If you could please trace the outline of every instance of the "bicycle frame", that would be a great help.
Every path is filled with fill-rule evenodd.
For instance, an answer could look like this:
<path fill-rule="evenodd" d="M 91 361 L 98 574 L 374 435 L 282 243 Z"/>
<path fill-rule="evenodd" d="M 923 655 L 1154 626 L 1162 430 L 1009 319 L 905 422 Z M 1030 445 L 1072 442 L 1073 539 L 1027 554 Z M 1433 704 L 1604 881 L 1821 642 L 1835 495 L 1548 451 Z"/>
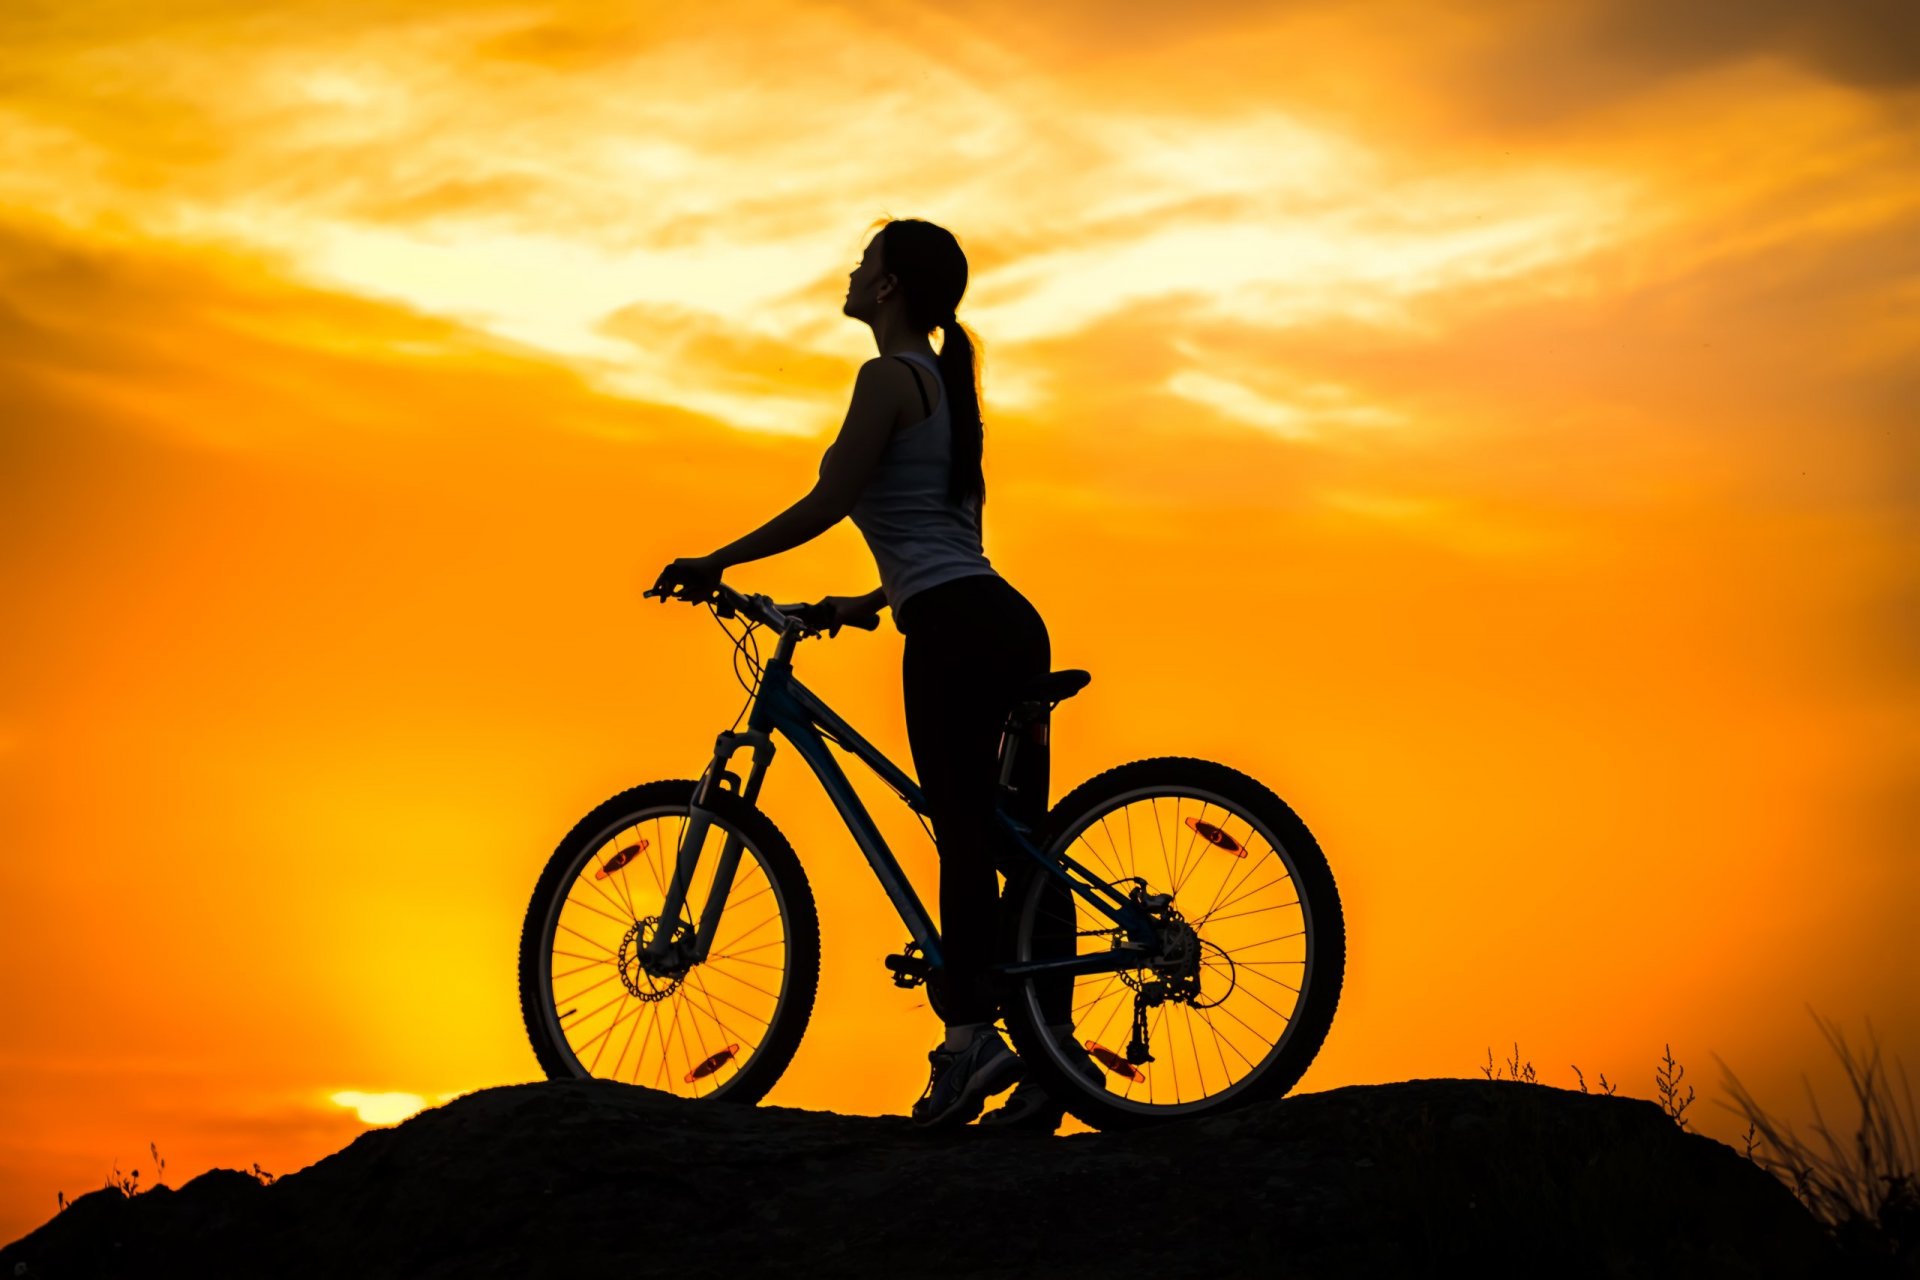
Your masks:
<path fill-rule="evenodd" d="M 662 920 L 679 921 L 713 814 L 706 808 L 713 787 L 732 791 L 750 803 L 756 799 L 774 752 L 773 734 L 785 736 L 820 781 L 930 967 L 942 965 L 939 936 L 927 912 L 825 740 L 829 738 L 873 769 L 916 813 L 927 813 L 924 796 L 917 784 L 793 676 L 792 657 L 801 629 L 792 624 L 784 626 L 775 656 L 765 664 L 744 732 L 723 731 L 697 787 L 662 911 Z M 1064 852 L 1053 859 L 1032 844 L 1030 828 L 1016 820 L 996 801 L 995 817 L 1019 848 L 1125 932 L 1125 941 L 1114 950 L 1063 959 L 998 964 L 994 970 L 1009 977 L 1053 972 L 1098 973 L 1140 966 L 1142 950 L 1151 955 L 1157 935 L 1150 912 Z M 706 958 L 740 858 L 739 837 L 731 835 L 723 848 L 701 920 L 693 927 L 688 958 L 696 964 Z M 744 784 L 728 768 L 734 753 L 744 746 L 750 748 L 753 760 Z M 674 929 L 661 929 L 647 949 L 658 957 L 682 940 Z"/>

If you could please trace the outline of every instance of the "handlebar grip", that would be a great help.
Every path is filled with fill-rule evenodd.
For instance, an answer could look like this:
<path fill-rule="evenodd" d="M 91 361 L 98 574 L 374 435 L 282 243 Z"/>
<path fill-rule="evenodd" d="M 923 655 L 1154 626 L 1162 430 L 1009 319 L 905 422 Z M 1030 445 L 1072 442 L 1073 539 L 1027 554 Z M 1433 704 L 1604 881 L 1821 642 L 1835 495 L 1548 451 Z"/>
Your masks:
<path fill-rule="evenodd" d="M 877 630 L 880 624 L 880 619 L 877 613 L 869 617 L 849 621 L 844 625 L 867 630 Z"/>

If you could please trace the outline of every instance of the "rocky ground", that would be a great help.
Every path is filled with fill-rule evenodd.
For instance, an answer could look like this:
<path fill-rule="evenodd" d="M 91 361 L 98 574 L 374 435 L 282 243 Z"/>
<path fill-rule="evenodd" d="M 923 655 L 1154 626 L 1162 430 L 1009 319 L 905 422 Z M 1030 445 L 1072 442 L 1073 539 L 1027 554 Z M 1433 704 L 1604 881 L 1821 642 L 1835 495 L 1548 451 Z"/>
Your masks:
<path fill-rule="evenodd" d="M 212 1171 L 175 1190 L 93 1192 L 0 1254 L 0 1277 L 521 1277 L 1033 1277 L 1112 1280 L 1116 1277 L 1326 1277 L 1428 1275 L 1495 1263 L 1543 1276 L 1813 1276 L 1823 1273 L 1822 1238 L 1813 1220 L 1774 1179 L 1722 1144 L 1680 1131 L 1653 1103 L 1511 1082 L 1441 1079 L 1331 1090 L 1138 1132 L 1045 1138 L 971 1129 L 943 1135 L 916 1131 L 906 1120 L 698 1103 L 608 1082 L 548 1082 L 484 1090 L 360 1138 L 342 1151 L 267 1187 L 242 1172 Z"/>

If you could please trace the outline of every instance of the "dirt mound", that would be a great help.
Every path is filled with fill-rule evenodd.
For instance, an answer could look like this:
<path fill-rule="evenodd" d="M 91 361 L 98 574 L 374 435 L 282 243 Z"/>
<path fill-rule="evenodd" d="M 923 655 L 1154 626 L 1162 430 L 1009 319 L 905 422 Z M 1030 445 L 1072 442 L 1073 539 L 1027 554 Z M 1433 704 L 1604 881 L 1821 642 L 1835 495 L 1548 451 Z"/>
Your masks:
<path fill-rule="evenodd" d="M 0 1254 L 0 1276 L 411 1277 L 486 1276 L 913 1277 L 1330 1276 L 1423 1273 L 1446 1263 L 1522 1262 L 1534 1275 L 1815 1275 L 1824 1245 L 1814 1221 L 1777 1181 L 1722 1144 L 1681 1131 L 1652 1103 L 1516 1083 L 1442 1079 L 1337 1089 L 1135 1132 L 1047 1138 L 977 1129 L 925 1134 L 904 1120 L 691 1102 L 608 1082 L 552 1082 L 488 1089 L 359 1138 L 344 1150 L 267 1187 L 235 1171 L 211 1171 L 175 1191 L 93 1192 Z"/>

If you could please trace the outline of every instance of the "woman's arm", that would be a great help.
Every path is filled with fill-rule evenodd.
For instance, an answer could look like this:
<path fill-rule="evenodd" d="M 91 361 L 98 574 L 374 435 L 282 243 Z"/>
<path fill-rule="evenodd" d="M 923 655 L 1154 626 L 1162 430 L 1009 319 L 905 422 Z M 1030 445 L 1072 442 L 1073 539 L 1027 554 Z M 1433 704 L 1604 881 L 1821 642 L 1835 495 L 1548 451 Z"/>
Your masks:
<path fill-rule="evenodd" d="M 810 493 L 758 528 L 704 558 L 718 570 L 765 558 L 805 543 L 839 522 L 849 513 L 881 457 L 892 434 L 905 384 L 898 379 L 911 375 L 895 361 L 877 357 L 861 366 L 842 428 L 823 461 L 819 478 Z"/>

